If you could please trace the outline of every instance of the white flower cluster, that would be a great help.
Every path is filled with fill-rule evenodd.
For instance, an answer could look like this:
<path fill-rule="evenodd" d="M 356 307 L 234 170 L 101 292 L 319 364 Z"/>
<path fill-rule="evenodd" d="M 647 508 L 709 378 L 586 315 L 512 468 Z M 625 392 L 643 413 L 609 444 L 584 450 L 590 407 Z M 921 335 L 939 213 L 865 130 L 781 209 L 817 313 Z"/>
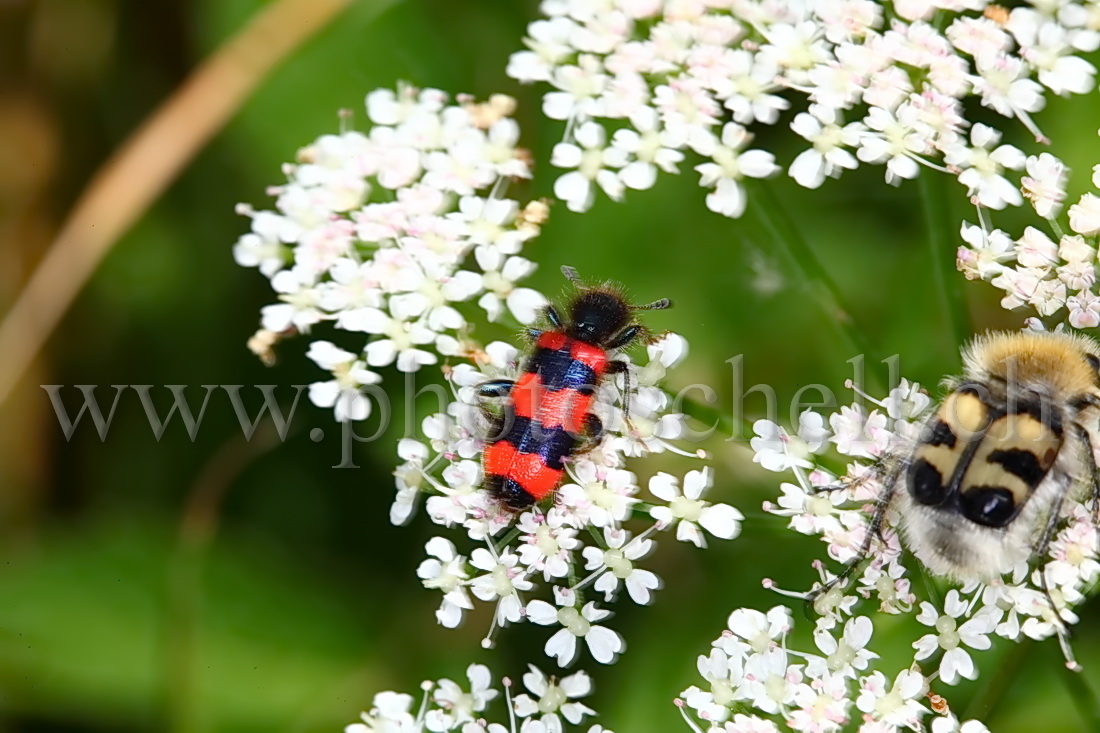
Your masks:
<path fill-rule="evenodd" d="M 650 497 L 642 499 L 638 477 L 624 466 L 626 457 L 669 450 L 684 453 L 670 442 L 683 434 L 685 416 L 669 412 L 672 400 L 657 385 L 667 369 L 686 355 L 686 341 L 671 333 L 648 347 L 650 362 L 642 367 L 631 366 L 630 421 L 614 402 L 621 399 L 622 381 L 607 380 L 597 393 L 596 409 L 608 431 L 597 447 L 568 462 L 566 482 L 555 492 L 552 506 L 516 512 L 505 507 L 484 488 L 478 433 L 477 386 L 504 373 L 514 373 L 517 350 L 500 342 L 488 345 L 480 370 L 466 363 L 448 371 L 460 397 L 446 411 L 423 420 L 424 442 L 403 438 L 397 448 L 403 462 L 395 472 L 397 491 L 390 518 L 395 524 L 407 521 L 421 493 L 429 494 L 425 507 L 433 523 L 458 529 L 473 550 L 460 552 L 451 538 L 436 535 L 426 545 L 428 557 L 417 570 L 425 586 L 443 593 L 437 619 L 443 626 L 456 627 L 476 600 L 495 604 L 493 626 L 484 642 L 489 646 L 496 627 L 524 621 L 557 628 L 545 645 L 545 652 L 564 667 L 579 656 L 583 646 L 598 663 L 612 663 L 625 646 L 619 634 L 604 625 L 611 612 L 601 607 L 624 592 L 634 603 L 649 604 L 661 581 L 641 564 L 657 543 L 650 537 L 659 531 L 675 528 L 677 539 L 705 547 L 706 533 L 729 540 L 739 535 L 742 514 L 729 505 L 711 503 L 702 498 L 713 477 L 708 466 L 688 471 L 682 481 L 668 473 L 657 473 L 648 482 Z M 648 517 L 652 523 L 637 535 L 622 525 L 633 517 Z M 541 590 L 547 599 L 533 597 Z"/>
<path fill-rule="evenodd" d="M 770 152 L 747 149 L 751 125 L 776 125 L 796 92 L 807 100 L 809 109 L 792 117 L 790 128 L 811 145 L 789 165 L 788 174 L 804 187 L 814 188 L 861 163 L 884 164 L 888 183 L 917 177 L 921 164 L 956 174 L 977 204 L 996 209 L 1023 203 L 1018 189 L 1004 175 L 1022 169 L 1025 155 L 1010 145 L 998 145 L 1000 132 L 969 119 L 978 105 L 963 105 L 969 97 L 997 115 L 1018 120 L 1040 140 L 1045 140 L 1030 116 L 1044 107 L 1047 95 L 1093 92 L 1096 68 L 1079 54 L 1100 48 L 1100 13 L 1093 2 L 1044 2 L 1009 10 L 982 0 L 897 0 L 889 4 L 863 0 L 543 0 L 544 17 L 528 26 L 527 49 L 511 56 L 507 74 L 522 81 L 549 83 L 542 110 L 549 118 L 566 121 L 564 139 L 554 150 L 552 164 L 570 170 L 557 180 L 554 193 L 577 212 L 591 207 L 597 186 L 616 201 L 628 190 L 652 187 L 659 170 L 676 173 L 688 150 L 706 161 L 696 165 L 710 210 L 738 218 L 746 207 L 742 179 L 766 177 L 780 170 Z"/>
<path fill-rule="evenodd" d="M 965 244 L 958 249 L 957 266 L 969 279 L 983 279 L 1006 292 L 1000 304 L 1008 310 L 1029 306 L 1041 317 L 1054 316 L 1064 309 L 1069 325 L 1081 329 L 1100 327 L 1100 296 L 1095 291 L 1098 264 L 1097 253 L 1100 231 L 1100 197 L 1094 192 L 1086 192 L 1068 210 L 1068 233 L 1057 221 L 1066 197 L 1065 189 L 1069 170 L 1060 160 L 1048 153 L 1026 159 L 1027 176 L 1023 180 L 1024 192 L 1054 233 L 1053 239 L 1040 229 L 1028 226 L 1020 237 L 1014 240 L 1000 228 L 989 232 L 983 220 L 979 226 L 964 222 L 961 233 Z M 1095 190 L 1100 190 L 1100 164 L 1093 168 L 1092 184 Z"/>
<path fill-rule="evenodd" d="M 925 716 L 936 713 L 929 726 L 933 733 L 989 733 L 980 721 L 958 722 L 943 697 L 928 694 L 932 680 L 914 666 L 889 676 L 876 668 L 880 656 L 868 648 L 874 630 L 870 617 L 853 615 L 840 630 L 818 627 L 813 634 L 816 649 L 810 653 L 789 648 L 787 637 L 793 626 L 791 610 L 779 605 L 766 612 L 739 608 L 730 615 L 727 629 L 712 643 L 710 653 L 698 657 L 698 670 L 705 683 L 686 688 L 676 702 L 690 728 L 697 733 L 778 733 L 790 730 L 817 733 L 846 730 L 862 733 L 894 733 L 904 730 L 923 730 Z"/>
<path fill-rule="evenodd" d="M 782 495 L 775 504 L 765 503 L 766 512 L 789 518 L 789 527 L 800 534 L 820 536 L 831 559 L 844 564 L 866 560 L 860 573 L 814 597 L 818 632 L 850 624 L 859 602 L 871 599 L 883 614 L 916 614 L 915 619 L 932 630 L 913 642 L 914 664 L 935 665 L 933 677 L 950 686 L 979 674 L 969 651 L 991 648 L 990 634 L 1011 640 L 1048 638 L 1078 620 L 1072 609 L 1100 576 L 1100 564 L 1097 560 L 1098 533 L 1093 513 L 1083 503 L 1067 499 L 1065 523 L 1033 570 L 1025 561 L 996 583 L 984 584 L 973 582 L 947 592 L 942 608 L 918 597 L 902 562 L 902 546 L 896 529 L 899 518 L 893 510 L 887 511 L 881 532 L 870 538 L 870 555 L 862 555 L 885 475 L 881 467 L 862 462 L 903 455 L 914 445 L 932 403 L 918 385 L 903 381 L 881 402 L 860 394 L 863 400 L 824 417 L 807 409 L 802 415 L 795 435 L 767 420 L 758 421 L 754 427 L 758 436 L 751 441 L 756 461 L 769 470 L 792 473 L 795 481 L 782 483 Z M 843 479 L 827 469 L 822 463 L 828 449 L 852 460 Z M 823 584 L 837 578 L 819 565 Z"/>
<path fill-rule="evenodd" d="M 370 129 L 323 136 L 298 152 L 297 163 L 285 166 L 287 182 L 271 190 L 276 197 L 274 210 L 240 209 L 252 219 L 251 231 L 240 238 L 233 251 L 238 264 L 257 268 L 269 278 L 280 302 L 262 309 L 261 329 L 250 342 L 250 348 L 266 358 L 278 338 L 308 331 L 323 321 L 337 330 L 366 335 L 364 346 L 350 352 L 326 340 L 313 341 L 307 355 L 333 378 L 310 385 L 309 396 L 317 406 L 334 408 L 337 421 L 368 418 L 371 403 L 359 388 L 382 381 L 375 369 L 394 364 L 403 372 L 415 371 L 445 356 L 466 355 L 463 339 L 467 322 L 459 304 L 475 300 L 491 322 L 509 311 L 521 324 L 533 321 L 546 298 L 535 290 L 515 286 L 536 267 L 519 255 L 526 241 L 537 235 L 547 206 L 537 201 L 524 206 L 500 195 L 509 179 L 530 177 L 529 154 L 516 146 L 520 132 L 511 115 L 515 101 L 500 94 L 480 105 L 463 96 L 453 105 L 442 91 L 401 86 L 396 90 L 376 90 L 365 98 Z"/>
<path fill-rule="evenodd" d="M 359 722 L 345 726 L 345 733 L 441 733 L 451 731 L 462 733 L 559 733 L 565 730 L 563 718 L 571 730 L 579 730 L 585 718 L 596 713 L 578 700 L 591 694 L 592 686 L 589 676 L 582 671 L 559 680 L 545 675 L 532 664 L 522 680 L 528 692 L 512 698 L 509 678 L 502 679 L 507 705 L 507 724 L 488 722 L 482 714 L 499 695 L 488 667 L 472 663 L 467 669 L 470 690 L 447 678 L 421 685 L 424 694 L 421 704 L 414 712 L 415 699 L 411 695 L 389 691 L 379 693 L 374 697 L 371 709 L 362 713 Z M 613 733 L 596 723 L 587 728 L 587 733 Z"/>

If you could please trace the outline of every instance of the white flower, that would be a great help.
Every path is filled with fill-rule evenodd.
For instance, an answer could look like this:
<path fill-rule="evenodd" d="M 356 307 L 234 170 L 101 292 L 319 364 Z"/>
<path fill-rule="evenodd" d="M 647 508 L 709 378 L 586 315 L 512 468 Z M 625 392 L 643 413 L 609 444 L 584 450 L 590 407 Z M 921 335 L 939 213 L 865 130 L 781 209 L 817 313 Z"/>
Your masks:
<path fill-rule="evenodd" d="M 1090 193 L 1085 193 L 1078 202 L 1071 206 L 1068 213 L 1071 228 L 1077 233 L 1087 236 L 1093 236 L 1100 233 L 1100 197 Z"/>
<path fill-rule="evenodd" d="M 945 162 L 963 169 L 959 176 L 959 182 L 966 186 L 970 195 L 976 198 L 977 202 L 989 208 L 1002 209 L 1007 205 L 1017 206 L 1023 203 L 1019 189 L 1001 175 L 1004 169 L 1018 170 L 1024 167 L 1025 157 L 1020 150 L 1010 145 L 1001 145 L 993 150 L 1002 136 L 994 129 L 979 123 L 971 129 L 971 148 L 960 143 L 945 152 Z"/>
<path fill-rule="evenodd" d="M 559 681 L 552 678 L 548 679 L 535 665 L 529 665 L 529 671 L 523 675 L 523 681 L 526 688 L 535 697 L 525 694 L 518 695 L 513 702 L 516 715 L 533 720 L 535 715 L 548 731 L 562 731 L 562 725 L 559 716 L 564 718 L 572 725 L 579 725 L 585 716 L 596 714 L 593 710 L 576 700 L 590 694 L 592 689 L 591 678 L 582 670 L 563 678 Z"/>
<path fill-rule="evenodd" d="M 433 537 L 426 545 L 426 551 L 432 557 L 423 561 L 417 569 L 417 573 L 426 588 L 441 590 L 444 595 L 442 604 L 435 614 L 441 625 L 450 628 L 457 627 L 461 620 L 463 611 L 474 608 L 463 585 L 468 576 L 465 567 L 466 558 L 457 554 L 453 543 L 441 537 Z"/>
<path fill-rule="evenodd" d="M 289 270 L 281 270 L 271 278 L 272 289 L 279 294 L 280 304 L 266 306 L 261 309 L 261 324 L 265 329 L 278 333 L 294 328 L 307 333 L 312 326 L 324 319 L 324 314 L 319 310 L 320 294 L 315 286 L 315 278 L 300 268 L 295 267 Z"/>
<path fill-rule="evenodd" d="M 886 182 L 892 185 L 898 185 L 902 179 L 914 179 L 919 172 L 918 159 L 931 151 L 930 142 L 924 134 L 912 126 L 901 121 L 889 110 L 876 106 L 871 108 L 865 120 L 868 130 L 862 133 L 860 147 L 857 151 L 857 157 L 862 161 L 872 163 L 887 163 Z"/>
<path fill-rule="evenodd" d="M 331 371 L 335 378 L 331 381 L 312 383 L 309 387 L 309 395 L 311 402 L 320 407 L 333 408 L 337 422 L 365 420 L 369 415 L 371 410 L 371 402 L 360 390 L 360 386 L 379 383 L 382 379 L 379 375 L 367 369 L 364 362 L 356 360 L 353 354 L 338 348 L 330 342 L 324 341 L 312 342 L 306 356 L 320 366 Z"/>
<path fill-rule="evenodd" d="M 740 151 L 752 139 L 746 129 L 737 123 L 727 123 L 723 128 L 721 143 L 713 143 L 704 151 L 714 162 L 697 165 L 695 169 L 701 174 L 700 186 L 715 187 L 714 191 L 706 196 L 707 209 L 737 219 L 743 214 L 746 207 L 745 193 L 740 182 L 743 177 L 766 178 L 778 171 L 772 154 L 762 150 Z"/>
<path fill-rule="evenodd" d="M 544 648 L 546 655 L 557 658 L 559 666 L 565 667 L 579 654 L 577 639 L 583 639 L 594 659 L 603 664 L 610 664 L 625 647 L 624 641 L 616 632 L 595 623 L 610 617 L 611 613 L 597 608 L 595 602 L 589 602 L 580 609 L 575 607 L 575 593 L 555 587 L 554 594 L 560 608 L 556 609 L 546 601 L 537 600 L 530 602 L 526 607 L 527 616 L 532 622 L 541 625 L 559 624 L 563 627 L 548 640 Z"/>
<path fill-rule="evenodd" d="M 777 646 L 777 641 L 783 638 L 793 627 L 793 622 L 790 609 L 783 606 L 775 606 L 765 614 L 754 609 L 741 608 L 731 612 L 726 624 L 732 635 L 723 637 L 715 644 L 732 655 L 741 655 L 750 652 L 761 654 Z"/>
<path fill-rule="evenodd" d="M 724 539 L 734 539 L 740 532 L 740 522 L 744 517 L 737 509 L 725 504 L 712 504 L 699 498 L 710 485 L 712 479 L 709 467 L 699 470 L 689 471 L 684 478 L 683 493 L 678 490 L 677 478 L 661 471 L 651 479 L 649 486 L 650 492 L 660 499 L 669 502 L 669 506 L 657 506 L 650 510 L 651 517 L 665 525 L 677 524 L 677 540 L 692 542 L 701 548 L 706 546 L 705 535 L 699 530 L 699 525 L 715 536 Z"/>
<path fill-rule="evenodd" d="M 397 452 L 403 463 L 394 470 L 395 482 L 397 491 L 390 512 L 390 522 L 395 525 L 405 524 L 411 516 L 415 507 L 415 501 L 420 492 L 420 487 L 424 480 L 424 463 L 428 457 L 428 447 L 422 443 L 412 439 L 404 438 L 398 441 Z"/>
<path fill-rule="evenodd" d="M 596 184 L 614 200 L 621 200 L 625 184 L 613 169 L 623 168 L 627 161 L 625 150 L 615 147 L 605 147 L 606 136 L 603 127 L 593 122 L 585 122 L 577 128 L 574 135 L 577 144 L 563 142 L 555 145 L 552 153 L 551 164 L 560 168 L 577 168 L 557 178 L 554 185 L 554 195 L 565 202 L 571 211 L 582 212 L 588 210 L 594 201 Z"/>
<path fill-rule="evenodd" d="M 519 565 L 519 556 L 506 549 L 500 550 L 497 557 L 484 548 L 476 548 L 471 555 L 470 565 L 486 573 L 470 581 L 470 589 L 474 596 L 483 601 L 493 601 L 499 599 L 496 614 L 498 624 L 502 625 L 506 622 L 520 622 L 522 615 L 522 603 L 517 591 L 530 591 L 534 586 Z"/>
<path fill-rule="evenodd" d="M 410 695 L 386 691 L 379 693 L 374 697 L 371 710 L 361 714 L 361 722 L 345 726 L 345 733 L 414 733 L 419 730 L 419 724 L 410 713 L 414 700 Z"/>
<path fill-rule="evenodd" d="M 432 695 L 432 701 L 446 711 L 446 728 L 432 728 L 429 718 L 429 728 L 439 730 L 449 730 L 457 725 L 475 719 L 475 713 L 480 713 L 485 710 L 489 702 L 496 698 L 500 692 L 491 688 L 492 678 L 488 668 L 479 664 L 470 664 L 466 671 L 471 687 L 470 693 L 465 692 L 458 684 L 448 679 L 440 679 L 437 683 L 437 688 Z"/>
<path fill-rule="evenodd" d="M 1022 178 L 1021 182 L 1024 193 L 1040 216 L 1048 219 L 1058 215 L 1066 196 L 1065 187 L 1069 171 L 1063 162 L 1051 154 L 1045 152 L 1035 156 L 1029 156 L 1025 164 L 1027 175 Z"/>
<path fill-rule="evenodd" d="M 823 629 L 814 630 L 814 638 L 817 646 L 826 657 L 819 665 L 812 661 L 806 671 L 812 676 L 822 676 L 826 674 L 837 674 L 855 679 L 857 671 L 866 669 L 870 661 L 877 658 L 877 654 L 866 649 L 873 631 L 872 620 L 864 615 L 849 620 L 845 625 L 843 633 L 839 640 Z"/>
<path fill-rule="evenodd" d="M 416 371 L 423 365 L 437 363 L 437 355 L 417 347 L 434 342 L 436 334 L 421 321 L 413 322 L 403 321 L 393 317 L 380 309 L 367 307 L 344 313 L 337 322 L 339 326 L 351 331 L 361 331 L 385 336 L 386 338 L 370 341 L 365 348 L 368 364 L 377 367 L 389 365 L 396 360 L 398 369 L 404 372 Z"/>
<path fill-rule="evenodd" d="M 655 183 L 658 168 L 669 173 L 678 173 L 678 164 L 685 158 L 680 149 L 686 142 L 660 127 L 660 121 L 656 111 L 650 107 L 643 107 L 631 116 L 632 128 L 617 129 L 612 138 L 612 146 L 623 151 L 631 161 L 623 166 L 619 173 L 620 180 L 629 188 L 640 190 L 648 189 Z"/>
<path fill-rule="evenodd" d="M 843 127 L 836 123 L 834 116 L 829 114 L 825 120 L 826 111 L 812 104 L 810 113 L 798 113 L 791 124 L 791 129 L 811 143 L 812 147 L 799 154 L 788 169 L 789 175 L 806 188 L 818 188 L 827 177 L 838 177 L 843 169 L 851 170 L 858 167 L 858 160 L 845 148 L 858 146 L 862 129 L 861 123 L 851 123 Z"/>
<path fill-rule="evenodd" d="M 586 561 L 585 570 L 602 572 L 593 587 L 596 591 L 604 593 L 604 600 L 609 603 L 622 582 L 631 598 L 637 604 L 648 604 L 651 600 L 651 591 L 661 586 L 658 577 L 652 572 L 635 567 L 633 561 L 643 558 L 652 550 L 655 543 L 651 540 L 638 538 L 631 541 L 628 530 L 605 528 L 603 534 L 608 549 L 590 546 L 584 548 L 582 554 Z"/>
<path fill-rule="evenodd" d="M 753 460 L 767 470 L 781 472 L 793 467 L 809 468 L 813 465 L 809 459 L 813 454 L 822 450 L 829 435 L 829 430 L 825 427 L 823 417 L 807 408 L 799 417 L 799 428 L 797 436 L 792 436 L 776 423 L 764 419 L 755 421 L 752 428 L 758 435 L 750 440 L 750 446 L 755 453 Z"/>
<path fill-rule="evenodd" d="M 928 602 L 921 602 L 921 611 L 917 618 L 923 624 L 934 627 L 937 633 L 925 635 L 912 644 L 917 651 L 916 660 L 926 659 L 939 649 L 943 650 L 944 654 L 939 667 L 940 677 L 945 684 L 954 685 L 961 678 L 976 679 L 978 671 L 963 645 L 979 650 L 989 649 L 991 645 L 988 635 L 993 632 L 999 620 L 999 612 L 992 608 L 983 608 L 973 617 L 958 626 L 958 619 L 967 612 L 967 603 L 962 600 L 957 590 L 952 589 L 946 596 L 943 616 Z"/>

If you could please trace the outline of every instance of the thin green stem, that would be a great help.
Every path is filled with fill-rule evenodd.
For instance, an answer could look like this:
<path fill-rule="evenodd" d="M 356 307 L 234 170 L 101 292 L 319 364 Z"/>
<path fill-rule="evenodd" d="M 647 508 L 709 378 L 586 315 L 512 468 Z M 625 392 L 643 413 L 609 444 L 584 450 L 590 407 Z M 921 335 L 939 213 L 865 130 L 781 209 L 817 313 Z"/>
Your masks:
<path fill-rule="evenodd" d="M 868 341 L 854 322 L 849 308 L 839 288 L 794 224 L 792 218 L 770 184 L 762 181 L 752 189 L 756 195 L 750 208 L 778 246 L 782 248 L 802 281 L 807 287 L 817 305 L 837 328 L 840 334 L 858 354 L 869 354 L 873 352 Z"/>
<path fill-rule="evenodd" d="M 933 171 L 925 170 L 917 177 L 929 251 L 937 289 L 951 330 L 952 341 L 956 346 L 964 342 L 971 332 L 969 317 L 960 286 L 962 280 L 956 270 L 953 242 L 958 239 L 951 223 L 950 208 L 943 179 Z"/>

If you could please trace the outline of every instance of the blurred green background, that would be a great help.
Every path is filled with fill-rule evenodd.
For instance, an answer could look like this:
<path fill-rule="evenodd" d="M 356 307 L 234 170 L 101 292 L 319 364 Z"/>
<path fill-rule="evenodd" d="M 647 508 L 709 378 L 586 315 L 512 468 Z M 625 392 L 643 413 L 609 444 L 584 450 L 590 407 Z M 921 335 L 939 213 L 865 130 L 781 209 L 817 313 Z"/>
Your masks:
<path fill-rule="evenodd" d="M 555 174 L 546 162 L 562 128 L 539 118 L 541 89 L 521 87 L 502 73 L 537 10 L 534 0 L 362 2 L 353 5 L 270 74 L 236 116 L 110 253 L 20 385 L 0 408 L 0 731 L 337 731 L 382 689 L 414 691 L 422 679 L 461 676 L 471 660 L 518 680 L 529 660 L 552 672 L 543 628 L 508 629 L 493 652 L 479 648 L 489 614 L 476 613 L 456 632 L 435 625 L 436 592 L 423 591 L 414 573 L 433 528 L 422 514 L 405 529 L 389 525 L 395 435 L 356 449 L 357 470 L 334 469 L 341 450 L 330 412 L 301 401 L 287 441 L 245 440 L 225 393 L 215 393 L 193 442 L 176 419 L 158 442 L 133 391 L 123 395 L 106 441 L 85 420 L 67 442 L 41 384 L 62 384 L 70 412 L 79 404 L 75 384 L 94 384 L 109 404 L 112 384 L 186 384 L 196 407 L 204 384 L 276 384 L 284 403 L 321 373 L 304 358 L 306 339 L 281 345 L 277 365 L 266 369 L 243 346 L 272 295 L 264 277 L 233 264 L 230 248 L 249 222 L 233 212 L 237 202 L 269 207 L 265 193 L 297 148 L 338 127 L 337 110 L 350 108 L 361 125 L 364 94 L 399 81 L 481 96 L 501 91 L 517 96 L 524 141 L 538 161 L 534 183 L 509 192 L 522 199 L 549 195 Z M 770 383 L 785 406 L 803 384 L 821 383 L 842 397 L 856 351 L 795 261 L 756 210 L 765 192 L 780 230 L 803 237 L 838 287 L 880 386 L 887 378 L 879 360 L 899 353 L 904 375 L 930 386 L 960 366 L 945 298 L 963 297 L 972 330 L 1017 326 L 1026 314 L 1000 311 L 997 290 L 952 272 L 959 221 L 975 218 L 960 185 L 938 173 L 894 189 L 882 183 L 882 167 L 867 167 L 810 193 L 785 178 L 750 186 L 750 211 L 738 222 L 711 214 L 691 170 L 616 205 L 603 198 L 583 217 L 558 206 L 527 254 L 543 266 L 530 283 L 548 293 L 560 291 L 560 264 L 624 282 L 641 301 L 669 295 L 677 306 L 647 322 L 688 336 L 692 357 L 672 375 L 671 386 L 710 384 L 727 414 L 733 391 L 729 358 L 744 354 L 745 384 Z M 188 73 L 266 4 L 252 0 L 8 0 L 0 5 L 0 302 L 6 310 L 91 175 Z M 627 640 L 627 655 L 613 668 L 584 663 L 595 678 L 598 721 L 618 732 L 684 730 L 671 698 L 698 679 L 694 664 L 735 606 L 767 608 L 781 600 L 759 586 L 764 576 L 792 589 L 809 588 L 820 543 L 791 533 L 759 507 L 778 493 L 778 478 L 752 465 L 746 439 L 710 442 L 718 475 L 712 498 L 737 505 L 747 516 L 742 538 L 701 551 L 665 538 L 649 564 L 666 582 L 652 608 L 619 603 L 614 625 Z M 978 658 L 984 676 L 948 697 L 957 713 L 983 717 L 994 731 L 1081 730 L 1097 721 L 1073 707 L 1100 686 L 1100 634 L 1095 603 L 1083 607 L 1074 645 L 1086 671 L 1079 677 L 1065 674 L 1056 644 L 999 646 Z M 1036 120 L 1076 172 L 1070 190 L 1081 191 L 1100 156 L 1100 100 L 1094 95 L 1052 103 Z M 915 626 L 883 619 L 876 646 L 904 664 Z M 758 139 L 786 167 L 800 149 L 783 124 Z M 687 460 L 636 461 L 640 473 L 694 468 Z M 995 223 L 1018 236 L 1029 212 L 997 213 Z M 1010 139 L 1032 153 L 1038 147 L 1014 125 Z M 171 402 L 167 390 L 153 388 L 162 415 Z M 750 418 L 764 409 L 758 394 L 745 401 Z M 486 339 L 511 337 L 504 327 L 478 332 Z M 244 399 L 258 411 L 260 394 L 248 387 Z M 323 442 L 308 439 L 316 426 L 327 430 Z"/>

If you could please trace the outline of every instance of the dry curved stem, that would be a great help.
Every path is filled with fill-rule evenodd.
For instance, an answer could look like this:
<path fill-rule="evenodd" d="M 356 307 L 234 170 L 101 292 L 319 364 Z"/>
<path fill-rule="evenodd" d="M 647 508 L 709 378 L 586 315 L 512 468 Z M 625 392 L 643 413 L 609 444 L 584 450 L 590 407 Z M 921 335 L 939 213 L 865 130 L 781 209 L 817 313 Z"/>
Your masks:
<path fill-rule="evenodd" d="M 250 22 L 190 75 L 180 88 L 164 102 L 99 170 L 81 196 L 0 327 L 0 404 L 4 401 L 109 249 L 174 179 L 199 150 L 218 131 L 271 69 L 350 4 L 351 0 L 279 0 L 255 15 Z"/>

